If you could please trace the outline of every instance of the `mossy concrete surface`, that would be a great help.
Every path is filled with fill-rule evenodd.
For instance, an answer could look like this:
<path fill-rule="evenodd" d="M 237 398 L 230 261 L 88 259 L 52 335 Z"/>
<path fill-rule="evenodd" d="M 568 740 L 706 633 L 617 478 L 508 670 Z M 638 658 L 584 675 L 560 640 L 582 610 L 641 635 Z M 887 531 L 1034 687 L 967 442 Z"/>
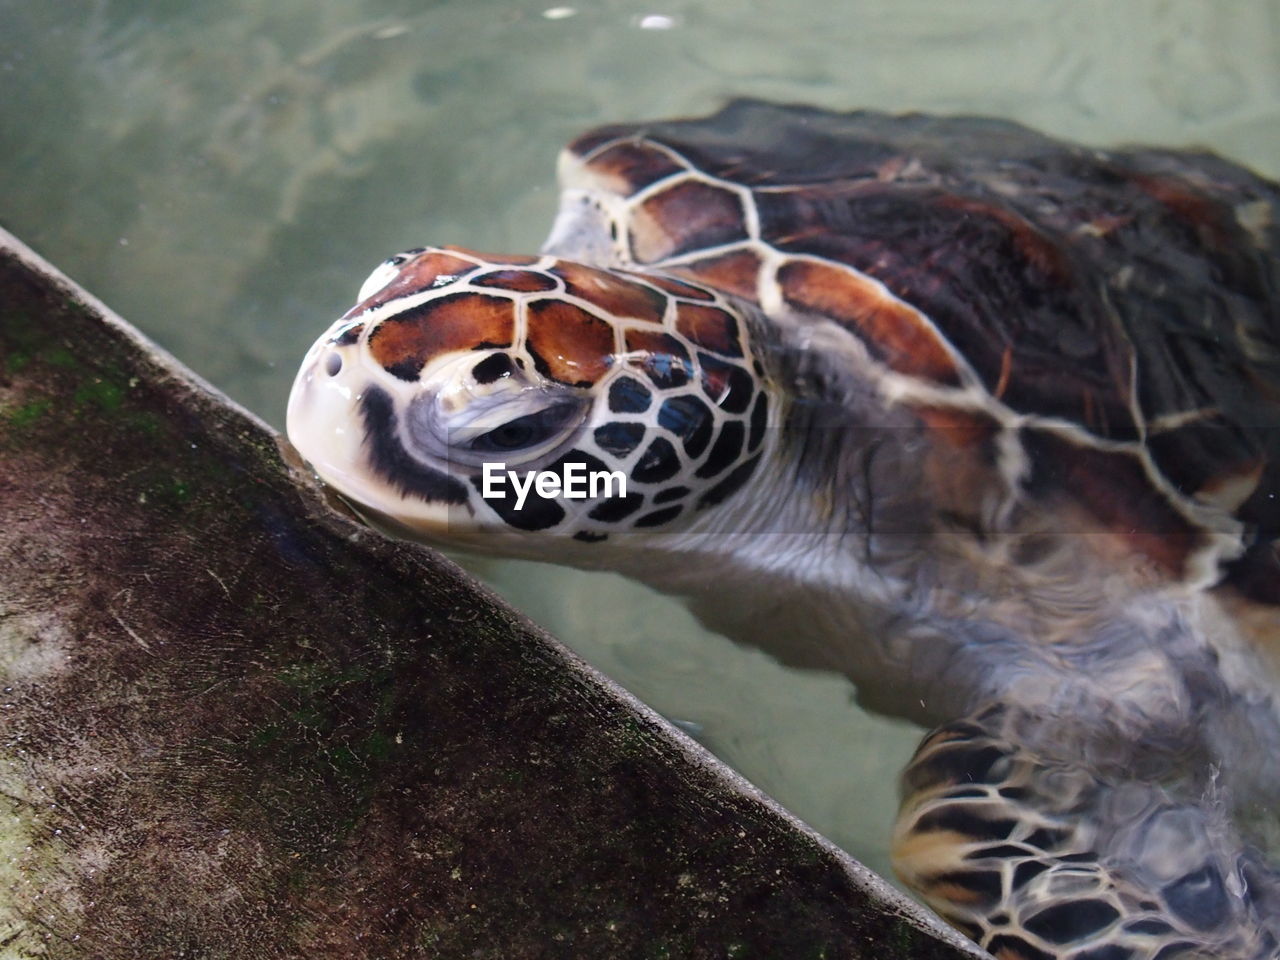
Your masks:
<path fill-rule="evenodd" d="M 0 957 L 80 958 L 495 957 L 954 958 L 974 954 L 860 866 L 814 836 L 433 551 L 384 539 L 337 510 L 268 428 L 201 383 L 6 234 L 0 253 Z"/>

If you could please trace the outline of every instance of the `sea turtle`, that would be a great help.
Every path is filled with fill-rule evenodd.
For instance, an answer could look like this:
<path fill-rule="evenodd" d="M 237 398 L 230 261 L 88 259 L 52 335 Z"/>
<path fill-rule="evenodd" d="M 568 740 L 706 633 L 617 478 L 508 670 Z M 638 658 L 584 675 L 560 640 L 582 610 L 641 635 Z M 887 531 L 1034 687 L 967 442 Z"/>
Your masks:
<path fill-rule="evenodd" d="M 289 401 L 288 435 L 321 477 L 386 526 L 431 541 L 622 571 L 687 598 L 708 625 L 802 664 L 845 671 L 871 707 L 935 726 L 907 767 L 892 853 L 902 880 L 953 924 L 1003 960 L 1276 957 L 1280 938 L 1280 877 L 1273 867 L 1280 719 L 1280 188 L 1210 153 L 1083 149 L 1000 120 L 828 111 L 741 99 L 708 118 L 604 127 L 581 136 L 561 155 L 562 206 L 541 256 L 493 256 L 450 247 L 410 250 L 383 263 L 306 357 Z M 534 469 L 561 478 L 529 489 Z"/>

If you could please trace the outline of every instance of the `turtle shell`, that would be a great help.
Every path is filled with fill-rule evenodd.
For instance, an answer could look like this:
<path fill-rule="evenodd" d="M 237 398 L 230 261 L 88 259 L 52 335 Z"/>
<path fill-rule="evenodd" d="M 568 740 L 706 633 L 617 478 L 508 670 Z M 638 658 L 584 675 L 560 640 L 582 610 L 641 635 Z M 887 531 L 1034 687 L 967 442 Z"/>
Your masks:
<path fill-rule="evenodd" d="M 983 398 L 945 412 L 989 437 L 988 422 L 1016 432 L 1030 468 L 1019 482 L 1029 492 L 1064 491 L 1166 568 L 1179 571 L 1227 522 L 1234 545 L 1215 554 L 1221 575 L 1254 600 L 1280 601 L 1280 187 L 1210 153 L 1142 149 L 1105 151 L 1070 145 L 1007 121 L 821 110 L 739 99 L 708 118 L 599 128 L 569 146 L 569 163 L 579 180 L 625 204 L 615 261 L 622 266 L 686 275 L 765 307 L 818 314 L 848 329 L 890 370 L 924 386 Z"/>

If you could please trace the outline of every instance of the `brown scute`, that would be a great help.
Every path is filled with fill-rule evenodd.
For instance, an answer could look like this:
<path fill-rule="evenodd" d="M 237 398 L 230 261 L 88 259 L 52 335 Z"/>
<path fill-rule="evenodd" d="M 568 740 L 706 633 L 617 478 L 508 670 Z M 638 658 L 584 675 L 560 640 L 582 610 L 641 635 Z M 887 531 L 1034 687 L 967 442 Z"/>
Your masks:
<path fill-rule="evenodd" d="M 692 375 L 692 362 L 684 346 L 671 335 L 662 332 L 631 329 L 626 331 L 625 338 L 628 365 L 642 370 L 651 381 L 660 388 L 680 386 L 688 382 Z"/>
<path fill-rule="evenodd" d="M 643 141 L 630 140 L 615 144 L 603 150 L 586 164 L 587 168 L 600 179 L 601 184 L 623 196 L 629 196 L 662 178 L 683 170 L 667 153 Z"/>
<path fill-rule="evenodd" d="M 861 339 L 873 355 L 897 372 L 949 386 L 959 386 L 959 374 L 941 338 L 917 311 L 885 295 L 876 284 L 841 266 L 792 259 L 778 269 L 778 279 L 786 302 L 793 307 L 832 318 Z"/>
<path fill-rule="evenodd" d="M 1180 492 L 1220 506 L 1232 513 L 1251 497 L 1260 484 L 1265 470 L 1265 453 L 1249 435 L 1247 429 L 1229 419 L 1219 409 L 1206 409 L 1169 429 L 1150 429 L 1147 446 L 1158 467 Z"/>
<path fill-rule="evenodd" d="M 1101 450 L 1077 444 L 1060 435 L 1034 428 L 1021 430 L 1020 437 L 1034 466 L 1027 487 L 1033 496 L 1050 498 L 1063 493 L 1099 522 L 1103 532 L 1109 532 L 1134 551 L 1146 556 L 1171 577 L 1185 576 L 1188 557 L 1204 544 L 1205 532 L 1179 513 L 1150 481 L 1137 457 L 1129 452 Z"/>
<path fill-rule="evenodd" d="M 509 299 L 462 292 L 434 299 L 384 319 L 373 329 L 368 342 L 370 351 L 376 362 L 401 379 L 412 380 L 417 378 L 424 365 L 437 356 L 455 351 L 491 347 L 509 347 L 513 341 L 515 326 L 515 304 Z"/>
<path fill-rule="evenodd" d="M 1232 232 L 1227 217 L 1232 211 L 1219 200 L 1206 195 L 1193 187 L 1185 178 L 1125 170 L 1125 174 L 1135 186 L 1166 208 L 1175 217 L 1194 229 L 1202 240 L 1215 247 L 1229 248 Z"/>
<path fill-rule="evenodd" d="M 529 266 L 537 263 L 542 257 L 535 255 L 479 252 L 455 245 L 450 245 L 442 248 L 443 250 L 459 253 L 482 260 L 492 266 Z"/>
<path fill-rule="evenodd" d="M 680 265 L 671 271 L 753 302 L 757 301 L 758 280 L 761 263 L 760 259 L 753 251 L 742 250 Z"/>
<path fill-rule="evenodd" d="M 1109 439 L 1132 439 L 1136 432 L 1130 394 L 1133 360 L 1150 390 L 1143 407 L 1163 411 L 1173 407 L 1164 386 L 1179 377 L 1168 356 L 1157 356 L 1172 329 L 1187 331 L 1174 351 L 1207 339 L 1190 336 L 1212 308 L 1191 275 L 1170 287 L 1166 278 L 1177 270 L 1156 265 L 1165 258 L 1171 265 L 1179 254 L 1150 255 L 1165 239 L 1158 229 L 1138 249 L 1111 248 L 1112 242 L 1076 232 L 1079 213 L 1067 200 L 1069 212 L 1050 213 L 1054 203 L 1037 206 L 1035 189 L 998 197 L 984 190 L 977 197 L 923 183 L 898 183 L 848 191 L 839 196 L 760 193 L 761 236 L 784 253 L 846 265 L 881 282 L 892 295 L 927 317 L 953 358 L 963 357 L 985 386 L 1013 410 L 1070 419 Z M 1137 275 L 1131 288 L 1084 280 L 1116 275 L 1131 255 Z M 1094 197 L 1087 204 L 1113 210 L 1106 198 Z M 1159 304 L 1152 298 L 1161 283 L 1168 292 Z M 1015 162 L 997 181 L 1017 177 Z M 1180 269 L 1199 270 L 1189 258 Z"/>
<path fill-rule="evenodd" d="M 526 345 L 540 373 L 559 382 L 574 386 L 589 386 L 599 380 L 612 365 L 614 352 L 614 333 L 610 324 L 573 305 L 554 298 L 528 303 L 528 329 Z"/>
<path fill-rule="evenodd" d="M 647 282 L 673 295 L 695 300 L 709 301 L 714 299 L 714 295 L 701 288 L 664 275 L 636 274 L 632 271 L 618 271 L 629 275 L 640 276 Z"/>
<path fill-rule="evenodd" d="M 1043 275 L 1054 282 L 1067 283 L 1070 277 L 1070 266 L 1061 244 L 1040 231 L 1027 219 L 1010 209 L 998 204 L 990 203 L 974 198 L 947 193 L 938 198 L 939 205 L 969 215 L 997 223 L 1006 228 L 1015 250 Z"/>
<path fill-rule="evenodd" d="M 581 160 L 593 151 L 606 145 L 613 141 L 625 138 L 637 139 L 642 135 L 641 131 L 634 126 L 625 126 L 616 124 L 599 127 L 585 132 L 569 142 L 565 149 L 574 158 Z"/>
<path fill-rule="evenodd" d="M 1000 424 L 988 414 L 975 411 L 948 407 L 920 405 L 912 408 L 933 436 L 951 447 L 966 449 L 989 443 L 1000 431 Z"/>
<path fill-rule="evenodd" d="M 400 268 L 399 274 L 384 287 L 366 300 L 359 303 L 342 316 L 342 320 L 354 317 L 376 307 L 401 297 L 432 288 L 443 278 L 458 278 L 478 269 L 476 264 L 434 249 L 430 249 L 407 261 Z"/>
<path fill-rule="evenodd" d="M 1215 475 L 1209 478 L 1194 494 L 1197 500 L 1217 507 L 1229 513 L 1236 511 L 1243 503 L 1247 502 L 1256 491 L 1264 474 L 1265 465 L 1259 458 L 1222 469 Z"/>
<path fill-rule="evenodd" d="M 641 352 L 670 354 L 679 358 L 687 364 L 689 355 L 685 348 L 677 339 L 662 331 L 632 328 L 625 331 L 624 340 L 628 352 Z"/>
<path fill-rule="evenodd" d="M 743 356 L 736 319 L 729 313 L 718 308 L 680 302 L 677 306 L 676 330 L 699 347 L 727 356 Z"/>
<path fill-rule="evenodd" d="M 569 261 L 559 261 L 550 271 L 562 278 L 567 292 L 589 302 L 612 316 L 638 319 L 661 325 L 666 308 L 667 298 L 661 293 L 643 284 L 626 279 L 616 274 Z"/>
<path fill-rule="evenodd" d="M 982 530 L 984 525 L 984 510 L 994 496 L 1006 486 L 999 472 L 996 442 L 1001 430 L 999 423 L 985 413 L 940 406 L 913 405 L 912 409 L 925 426 L 930 443 L 925 449 L 922 464 L 922 478 L 940 514 L 951 523 L 970 530 Z"/>
<path fill-rule="evenodd" d="M 719 400 L 729 392 L 729 375 L 732 368 L 727 364 L 703 364 L 701 371 L 701 383 L 703 392 L 713 405 L 718 405 Z"/>
<path fill-rule="evenodd" d="M 516 292 L 541 292 L 556 289 L 557 285 L 554 279 L 542 273 L 523 270 L 497 270 L 476 278 L 471 282 L 476 286 L 496 288 Z"/>
<path fill-rule="evenodd" d="M 742 414 L 747 411 L 755 394 L 755 380 L 748 371 L 737 364 L 703 353 L 698 353 L 698 359 L 702 374 L 702 386 L 708 400 L 727 413 Z"/>
<path fill-rule="evenodd" d="M 735 193 L 695 180 L 687 180 L 655 194 L 643 201 L 634 212 L 631 227 L 631 253 L 638 263 L 651 263 L 694 250 L 747 239 L 744 215 L 739 197 Z"/>

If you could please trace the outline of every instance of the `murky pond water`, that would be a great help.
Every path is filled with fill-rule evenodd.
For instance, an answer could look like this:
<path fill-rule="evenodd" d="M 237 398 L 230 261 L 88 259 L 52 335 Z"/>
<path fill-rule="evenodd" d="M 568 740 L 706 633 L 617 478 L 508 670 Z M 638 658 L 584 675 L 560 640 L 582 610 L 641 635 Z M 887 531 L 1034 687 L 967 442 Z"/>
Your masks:
<path fill-rule="evenodd" d="M 209 379 L 279 427 L 296 363 L 321 328 L 348 306 L 369 268 L 395 250 L 433 242 L 512 251 L 535 251 L 552 220 L 555 152 L 572 135 L 599 122 L 705 112 L 736 93 L 831 106 L 985 113 L 1019 120 L 1055 134 L 1102 144 L 1134 141 L 1206 146 L 1280 176 L 1280 3 L 1275 0 L 811 0 L 608 0 L 503 2 L 309 1 L 0 0 L 0 220 Z M 794 672 L 700 629 L 680 607 L 616 578 L 537 565 L 475 560 L 472 567 L 590 661 L 667 715 L 821 831 L 883 873 L 898 771 L 920 731 L 863 714 L 842 677 Z"/>

